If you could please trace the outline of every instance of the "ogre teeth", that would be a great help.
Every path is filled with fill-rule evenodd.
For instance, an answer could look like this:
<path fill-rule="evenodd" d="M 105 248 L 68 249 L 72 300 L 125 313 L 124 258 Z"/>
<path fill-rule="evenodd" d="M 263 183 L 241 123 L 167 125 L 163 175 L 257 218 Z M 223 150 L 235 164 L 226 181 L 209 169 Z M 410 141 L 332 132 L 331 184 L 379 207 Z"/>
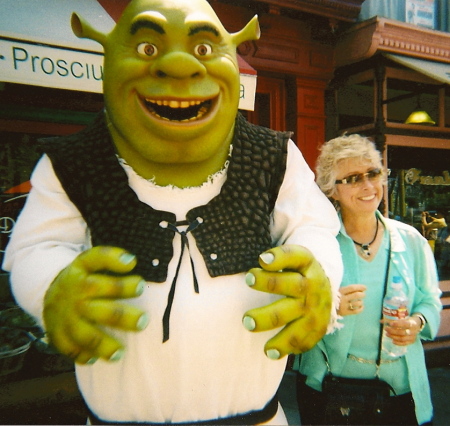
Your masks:
<path fill-rule="evenodd" d="M 189 107 L 198 105 L 202 103 L 202 101 L 198 100 L 185 100 L 181 101 L 175 100 L 158 100 L 146 99 L 145 98 L 146 102 L 156 104 L 160 106 L 167 106 L 173 108 L 189 108 Z"/>

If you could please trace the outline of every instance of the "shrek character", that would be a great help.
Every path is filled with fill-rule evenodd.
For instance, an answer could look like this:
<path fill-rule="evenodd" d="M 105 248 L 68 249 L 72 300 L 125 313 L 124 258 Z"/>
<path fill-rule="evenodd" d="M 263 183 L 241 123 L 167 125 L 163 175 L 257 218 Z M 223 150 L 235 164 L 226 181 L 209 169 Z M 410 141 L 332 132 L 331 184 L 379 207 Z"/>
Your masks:
<path fill-rule="evenodd" d="M 286 354 L 299 354 L 311 348 L 336 322 L 335 299 L 342 272 L 339 251 L 335 238 L 339 225 L 334 209 L 314 183 L 314 176 L 288 134 L 249 124 L 238 111 L 239 75 L 235 49 L 241 42 L 259 38 L 259 28 L 256 16 L 240 32 L 229 34 L 205 0 L 132 0 L 110 34 L 100 33 L 79 16 L 71 17 L 74 33 L 100 42 L 105 49 L 104 76 L 105 109 L 89 127 L 74 135 L 42 140 L 44 154 L 33 173 L 31 191 L 7 250 L 4 267 L 11 272 L 12 288 L 17 301 L 41 322 L 54 346 L 75 360 L 78 385 L 91 412 L 90 422 L 194 423 L 201 421 L 250 424 L 269 422 L 286 425 L 286 418 L 275 396 L 286 366 Z"/>

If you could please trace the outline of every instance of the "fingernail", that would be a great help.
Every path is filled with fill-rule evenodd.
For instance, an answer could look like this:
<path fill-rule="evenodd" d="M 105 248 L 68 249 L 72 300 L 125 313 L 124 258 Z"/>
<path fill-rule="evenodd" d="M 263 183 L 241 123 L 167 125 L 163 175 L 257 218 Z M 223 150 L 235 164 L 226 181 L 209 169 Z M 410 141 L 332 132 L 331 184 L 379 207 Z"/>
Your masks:
<path fill-rule="evenodd" d="M 140 317 L 137 322 L 136 327 L 139 330 L 144 330 L 147 326 L 149 322 L 149 316 L 145 313 L 143 313 Z"/>
<path fill-rule="evenodd" d="M 125 265 L 129 264 L 135 260 L 136 256 L 132 254 L 128 253 L 125 253 L 121 255 L 120 258 L 121 263 L 125 264 Z"/>
<path fill-rule="evenodd" d="M 270 359 L 274 360 L 278 360 L 280 357 L 280 352 L 278 350 L 274 349 L 270 349 L 266 351 L 266 356 Z"/>
<path fill-rule="evenodd" d="M 246 284 L 251 287 L 252 285 L 253 287 L 256 281 L 256 279 L 253 273 L 247 273 L 245 279 Z"/>
<path fill-rule="evenodd" d="M 248 316 L 244 316 L 243 320 L 243 324 L 245 328 L 249 331 L 253 331 L 256 327 L 256 323 L 254 319 L 252 317 Z"/>
<path fill-rule="evenodd" d="M 138 296 L 143 294 L 146 285 L 146 281 L 145 280 L 141 280 L 138 284 L 136 288 L 136 295 L 138 295 Z"/>
<path fill-rule="evenodd" d="M 272 253 L 266 252 L 261 254 L 260 257 L 264 263 L 269 264 L 271 264 L 275 258 L 275 257 Z"/>
<path fill-rule="evenodd" d="M 124 350 L 122 349 L 118 349 L 117 351 L 113 353 L 109 359 L 111 361 L 118 361 L 122 358 L 124 354 Z"/>
<path fill-rule="evenodd" d="M 90 358 L 87 362 L 86 364 L 88 365 L 92 365 L 99 359 L 96 357 L 92 357 L 94 358 Z"/>

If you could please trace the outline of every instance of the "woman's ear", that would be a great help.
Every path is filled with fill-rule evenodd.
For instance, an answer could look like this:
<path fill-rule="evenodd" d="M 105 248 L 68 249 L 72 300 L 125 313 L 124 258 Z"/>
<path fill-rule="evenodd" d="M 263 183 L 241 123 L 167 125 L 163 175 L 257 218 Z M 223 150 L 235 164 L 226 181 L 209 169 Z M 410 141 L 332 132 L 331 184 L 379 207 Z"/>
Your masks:
<path fill-rule="evenodd" d="M 334 187 L 334 188 L 330 195 L 329 194 L 329 199 L 333 202 L 338 201 L 339 199 L 339 195 L 338 191 L 336 187 Z"/>
<path fill-rule="evenodd" d="M 337 188 L 335 187 L 333 191 L 329 197 L 328 197 L 331 202 L 336 209 L 339 207 L 339 194 Z"/>
<path fill-rule="evenodd" d="M 338 200 L 334 199 L 335 198 L 330 198 L 330 200 L 337 211 L 338 210 L 339 210 L 340 205 Z"/>

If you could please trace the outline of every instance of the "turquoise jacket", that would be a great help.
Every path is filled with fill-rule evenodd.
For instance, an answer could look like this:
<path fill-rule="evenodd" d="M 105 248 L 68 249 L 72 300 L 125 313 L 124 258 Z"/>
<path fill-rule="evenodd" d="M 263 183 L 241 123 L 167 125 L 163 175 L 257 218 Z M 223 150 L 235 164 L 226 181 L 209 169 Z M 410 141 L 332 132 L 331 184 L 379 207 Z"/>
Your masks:
<path fill-rule="evenodd" d="M 440 299 L 441 291 L 439 287 L 436 267 L 434 256 L 426 239 L 413 227 L 398 221 L 385 218 L 377 212 L 379 218 L 390 232 L 391 240 L 391 261 L 389 273 L 389 280 L 394 276 L 401 276 L 408 289 L 410 304 L 408 308 L 410 313 L 421 312 L 427 320 L 427 324 L 420 334 L 420 338 L 424 340 L 432 340 L 436 336 L 440 323 L 440 313 L 442 306 Z M 309 379 L 321 383 L 327 371 L 322 351 L 326 353 L 333 374 L 339 376 L 344 368 L 355 327 L 361 325 L 358 321 L 358 315 L 349 315 L 342 318 L 343 327 L 331 334 L 326 335 L 314 348 L 298 357 L 293 367 L 297 369 Z M 415 343 L 408 346 L 408 350 L 405 356 L 408 369 L 409 384 L 414 399 L 416 410 L 416 416 L 419 424 L 430 421 L 433 415 L 433 410 L 423 348 L 421 340 L 417 339 Z M 344 264 L 344 274 L 341 286 L 357 283 L 361 283 L 355 247 L 351 239 L 346 233 L 341 221 L 341 230 L 337 237 L 339 242 Z M 383 270 L 379 276 L 385 275 Z"/>

